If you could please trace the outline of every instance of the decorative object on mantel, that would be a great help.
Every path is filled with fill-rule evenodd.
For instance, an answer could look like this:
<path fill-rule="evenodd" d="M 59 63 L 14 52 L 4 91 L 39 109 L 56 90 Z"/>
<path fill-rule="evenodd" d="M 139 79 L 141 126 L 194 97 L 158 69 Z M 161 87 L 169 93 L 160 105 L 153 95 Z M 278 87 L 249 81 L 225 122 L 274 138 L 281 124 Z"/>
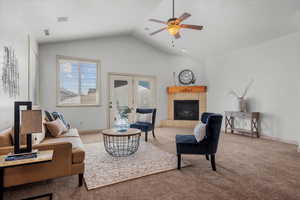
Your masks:
<path fill-rule="evenodd" d="M 176 76 L 176 72 L 173 72 L 173 82 L 174 86 L 177 86 Z"/>
<path fill-rule="evenodd" d="M 20 94 L 19 81 L 19 77 L 18 62 L 16 57 L 15 52 L 11 47 L 4 47 L 3 61 L 2 64 L 2 78 L 1 76 L 4 93 L 8 94 L 9 97 L 15 99 Z"/>
<path fill-rule="evenodd" d="M 178 78 L 180 83 L 184 85 L 190 85 L 195 83 L 196 79 L 194 74 L 191 70 L 187 69 L 183 70 L 179 73 Z"/>
<path fill-rule="evenodd" d="M 14 154 L 31 153 L 36 154 L 36 152 L 32 152 L 32 133 L 38 133 L 42 132 L 42 114 L 41 110 L 32 110 L 32 102 L 15 102 L 14 119 Z M 27 140 L 26 148 L 20 148 L 20 134 L 26 134 L 26 142 Z M 20 111 L 20 106 L 26 106 L 27 110 L 24 110 Z M 20 132 L 20 113 L 23 115 L 21 115 L 22 127 Z"/>
<path fill-rule="evenodd" d="M 225 111 L 225 133 L 227 133 L 227 130 L 230 129 L 232 134 L 235 131 L 241 133 L 251 134 L 251 136 L 252 136 L 256 135 L 258 139 L 260 136 L 260 131 L 259 133 L 260 125 L 260 113 L 258 112 L 253 112 L 249 113 L 243 112 L 229 111 Z M 243 128 L 236 128 L 234 122 L 236 118 L 247 120 L 250 120 L 251 126 L 250 130 Z"/>
<path fill-rule="evenodd" d="M 247 112 L 247 102 L 245 98 L 249 89 L 252 84 L 253 84 L 254 80 L 251 80 L 249 84 L 248 84 L 244 90 L 245 91 L 241 94 L 243 95 L 238 95 L 234 90 L 230 90 L 229 93 L 231 95 L 232 95 L 237 98 L 238 106 L 238 111 L 243 112 Z"/>

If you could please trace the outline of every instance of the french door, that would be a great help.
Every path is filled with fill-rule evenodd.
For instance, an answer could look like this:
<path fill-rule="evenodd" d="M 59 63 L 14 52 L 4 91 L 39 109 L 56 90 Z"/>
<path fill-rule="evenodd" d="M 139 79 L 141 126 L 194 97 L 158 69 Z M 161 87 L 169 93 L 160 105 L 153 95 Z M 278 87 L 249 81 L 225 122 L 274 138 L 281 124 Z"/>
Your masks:
<path fill-rule="evenodd" d="M 117 104 L 121 107 L 128 106 L 133 112 L 129 114 L 129 121 L 132 122 L 134 121 L 134 112 L 136 108 L 152 108 L 156 106 L 156 81 L 155 77 L 151 76 L 129 75 L 109 74 L 109 127 L 113 127 L 114 123 L 116 119 L 117 111 Z"/>

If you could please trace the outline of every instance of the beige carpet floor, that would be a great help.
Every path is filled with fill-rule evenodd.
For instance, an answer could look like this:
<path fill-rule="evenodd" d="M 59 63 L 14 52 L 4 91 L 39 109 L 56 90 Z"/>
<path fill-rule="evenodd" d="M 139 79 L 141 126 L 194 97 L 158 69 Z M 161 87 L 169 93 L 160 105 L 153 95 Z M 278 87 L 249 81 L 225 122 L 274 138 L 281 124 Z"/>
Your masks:
<path fill-rule="evenodd" d="M 210 164 L 203 156 L 195 155 L 183 156 L 183 158 L 191 162 L 192 166 L 184 168 L 180 171 L 174 170 L 137 179 L 89 191 L 85 187 L 77 188 L 78 178 L 77 176 L 68 177 L 12 188 L 5 193 L 5 199 L 13 200 L 50 191 L 54 193 L 54 200 L 66 200 L 70 199 L 75 200 L 83 199 L 92 200 L 198 200 L 204 199 L 207 200 L 253 200 L 257 199 L 270 200 L 300 200 L 300 153 L 297 153 L 295 145 L 286 144 L 262 139 L 255 139 L 244 136 L 226 134 L 222 134 L 220 141 L 218 152 L 216 156 L 217 172 L 212 171 Z M 171 153 L 175 153 L 175 135 L 181 133 L 188 133 L 192 130 L 184 129 L 161 128 L 156 130 L 157 137 L 155 140 L 150 136 L 149 142 L 162 149 Z M 82 135 L 83 143 L 93 143 L 101 140 L 101 136 L 97 134 Z"/>

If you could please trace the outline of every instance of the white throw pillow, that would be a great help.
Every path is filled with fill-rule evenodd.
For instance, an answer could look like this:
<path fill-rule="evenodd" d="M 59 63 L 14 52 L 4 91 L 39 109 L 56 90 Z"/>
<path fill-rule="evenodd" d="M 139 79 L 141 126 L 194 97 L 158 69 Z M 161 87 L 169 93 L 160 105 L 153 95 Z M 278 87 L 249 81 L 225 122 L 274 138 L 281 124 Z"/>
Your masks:
<path fill-rule="evenodd" d="M 136 113 L 136 122 L 143 122 L 152 123 L 152 113 Z"/>
<path fill-rule="evenodd" d="M 206 124 L 205 124 L 201 122 L 194 128 L 194 135 L 197 141 L 198 142 L 199 142 L 204 139 L 204 138 L 206 134 Z"/>

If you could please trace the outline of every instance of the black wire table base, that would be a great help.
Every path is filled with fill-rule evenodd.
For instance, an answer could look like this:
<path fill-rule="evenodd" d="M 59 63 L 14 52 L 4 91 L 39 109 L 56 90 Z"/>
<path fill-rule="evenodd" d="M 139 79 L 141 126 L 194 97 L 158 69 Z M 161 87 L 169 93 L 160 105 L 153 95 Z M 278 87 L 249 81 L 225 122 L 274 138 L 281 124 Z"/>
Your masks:
<path fill-rule="evenodd" d="M 140 133 L 128 135 L 126 134 L 122 135 L 122 133 L 119 134 L 121 135 L 109 135 L 103 134 L 104 144 L 105 149 L 107 153 L 108 153 L 112 156 L 117 157 L 123 157 L 131 155 L 135 153 L 138 149 L 140 141 Z"/>

